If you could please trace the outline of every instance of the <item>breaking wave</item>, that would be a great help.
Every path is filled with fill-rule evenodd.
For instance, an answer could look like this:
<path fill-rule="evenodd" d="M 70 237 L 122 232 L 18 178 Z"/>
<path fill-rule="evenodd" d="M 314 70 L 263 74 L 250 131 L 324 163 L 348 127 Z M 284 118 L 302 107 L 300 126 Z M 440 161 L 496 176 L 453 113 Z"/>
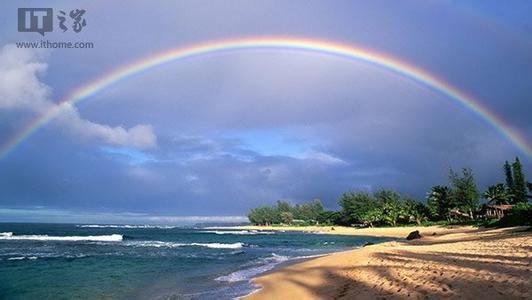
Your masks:
<path fill-rule="evenodd" d="M 175 226 L 159 225 L 111 225 L 113 224 L 105 225 L 91 224 L 88 224 L 84 225 L 76 225 L 76 227 L 83 228 L 110 228 L 131 229 L 173 229 L 177 227 Z"/>
<path fill-rule="evenodd" d="M 215 249 L 239 249 L 248 245 L 240 242 L 234 243 L 182 243 L 174 242 L 152 241 L 135 241 L 133 242 L 126 242 L 126 246 L 143 247 L 170 248 L 191 247 L 203 247 Z"/>
<path fill-rule="evenodd" d="M 229 234 L 238 235 L 248 235 L 267 234 L 275 234 L 275 232 L 269 231 L 249 230 L 229 231 L 223 231 L 211 230 L 209 231 L 200 231 L 203 233 L 211 233 L 221 235 Z"/>
<path fill-rule="evenodd" d="M 277 265 L 290 259 L 290 257 L 286 256 L 279 255 L 272 253 L 270 257 L 261 258 L 253 262 L 252 265 L 248 265 L 247 268 L 236 271 L 227 275 L 218 277 L 214 280 L 220 281 L 231 282 L 236 282 L 248 280 L 260 274 L 268 271 L 273 269 Z"/>
<path fill-rule="evenodd" d="M 10 261 L 28 260 L 47 259 L 77 259 L 82 258 L 89 257 L 89 255 L 81 254 L 70 254 L 62 253 L 64 254 L 48 253 L 50 254 L 44 253 L 39 253 L 37 254 L 20 254 L 16 256 L 8 257 L 7 260 Z"/>
<path fill-rule="evenodd" d="M 6 260 L 8 260 L 12 261 L 13 260 L 35 260 L 39 257 L 33 256 L 27 257 L 21 256 L 23 257 L 11 257 Z"/>
<path fill-rule="evenodd" d="M 92 236 L 60 236 L 38 235 L 15 235 L 11 232 L 4 232 L 0 234 L 0 240 L 19 240 L 42 241 L 90 241 L 113 242 L 122 241 L 124 236 L 117 234 L 106 235 Z"/>
<path fill-rule="evenodd" d="M 218 281 L 233 282 L 245 281 L 249 280 L 258 275 L 266 272 L 271 270 L 279 264 L 284 262 L 298 259 L 302 259 L 318 257 L 322 255 L 298 256 L 294 257 L 278 255 L 272 252 L 271 256 L 261 258 L 252 262 L 248 264 L 243 265 L 245 268 L 226 275 L 214 279 Z"/>

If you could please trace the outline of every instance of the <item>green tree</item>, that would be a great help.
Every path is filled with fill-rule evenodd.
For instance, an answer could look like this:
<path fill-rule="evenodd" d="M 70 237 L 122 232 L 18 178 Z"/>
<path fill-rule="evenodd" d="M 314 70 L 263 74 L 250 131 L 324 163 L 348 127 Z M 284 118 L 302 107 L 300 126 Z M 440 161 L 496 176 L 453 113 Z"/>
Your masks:
<path fill-rule="evenodd" d="M 451 195 L 451 191 L 449 187 L 445 186 L 433 186 L 427 196 L 427 204 L 430 214 L 434 219 L 441 220 L 449 219 L 449 212 L 454 208 L 454 204 Z"/>
<path fill-rule="evenodd" d="M 258 207 L 250 210 L 250 211 L 248 214 L 248 218 L 252 224 L 259 225 L 263 225 L 265 224 L 265 220 L 264 216 L 261 211 L 262 207 Z"/>
<path fill-rule="evenodd" d="M 281 222 L 280 217 L 280 215 L 276 208 L 270 206 L 266 206 L 264 210 L 264 212 L 267 223 L 266 225 L 277 224 Z"/>
<path fill-rule="evenodd" d="M 293 216 L 292 212 L 288 211 L 282 211 L 280 214 L 280 218 L 282 223 L 290 225 L 291 224 L 293 220 Z"/>
<path fill-rule="evenodd" d="M 284 212 L 291 212 L 292 210 L 292 206 L 287 201 L 279 200 L 278 200 L 276 204 L 276 208 L 279 214 L 280 214 Z"/>
<path fill-rule="evenodd" d="M 373 227 L 378 223 L 384 222 L 383 221 L 382 207 L 376 207 L 374 208 L 369 210 L 362 214 L 361 219 L 362 223 L 371 227 Z"/>
<path fill-rule="evenodd" d="M 451 169 L 450 168 L 449 175 L 449 180 L 451 187 L 451 194 L 454 202 L 460 210 L 462 210 L 468 213 L 471 219 L 473 219 L 473 212 L 478 208 L 479 202 L 479 195 L 472 170 L 469 168 L 464 168 L 462 171 L 462 176 L 460 176 Z"/>
<path fill-rule="evenodd" d="M 508 161 L 505 161 L 504 166 L 504 170 L 506 181 L 506 185 L 507 191 L 508 193 L 513 195 L 514 191 L 514 183 L 512 171 L 512 167 Z"/>
<path fill-rule="evenodd" d="M 489 204 L 496 204 L 498 205 L 503 204 L 507 204 L 511 203 L 513 197 L 511 196 L 505 188 L 505 186 L 501 183 L 498 184 L 494 185 L 488 187 L 486 191 L 484 192 L 483 197 L 487 199 Z"/>
<path fill-rule="evenodd" d="M 299 220 L 303 220 L 307 222 L 316 222 L 321 214 L 324 210 L 321 200 L 317 199 L 313 199 L 315 200 L 301 204 L 296 205 L 293 209 L 294 218 Z"/>
<path fill-rule="evenodd" d="M 526 180 L 522 170 L 522 166 L 520 161 L 518 157 L 516 157 L 514 163 L 512 164 L 513 180 L 513 184 L 514 188 L 513 189 L 514 203 L 522 203 L 527 202 L 527 193 Z"/>
<path fill-rule="evenodd" d="M 338 200 L 338 204 L 339 204 L 341 208 L 342 222 L 348 225 L 356 223 L 363 223 L 363 214 L 377 206 L 375 200 L 367 192 L 359 191 L 350 191 L 342 194 Z"/>
<path fill-rule="evenodd" d="M 397 226 L 397 222 L 404 214 L 403 208 L 400 202 L 386 202 L 382 206 L 381 205 L 382 209 L 383 220 L 387 223 L 392 226 Z"/>
<path fill-rule="evenodd" d="M 429 214 L 428 209 L 426 205 L 420 202 L 410 198 L 406 198 L 403 203 L 403 207 L 404 217 L 407 222 L 412 222 L 419 226 L 422 222 L 426 220 Z"/>
<path fill-rule="evenodd" d="M 251 223 L 258 225 L 269 225 L 281 222 L 280 221 L 280 217 L 278 213 L 277 209 L 270 206 L 264 206 L 252 209 L 251 209 L 248 215 L 248 219 L 249 219 Z"/>
<path fill-rule="evenodd" d="M 400 218 L 403 217 L 404 213 L 400 195 L 396 191 L 382 189 L 374 193 L 374 197 L 376 200 L 377 204 L 381 209 L 382 216 L 382 220 L 392 226 L 396 226 Z"/>
<path fill-rule="evenodd" d="M 341 216 L 340 212 L 334 211 L 324 211 L 322 212 L 321 212 L 317 219 L 318 223 L 324 225 L 330 225 L 339 224 L 341 221 Z"/>
<path fill-rule="evenodd" d="M 378 204 L 382 206 L 386 204 L 387 203 L 399 203 L 401 198 L 400 194 L 396 192 L 391 190 L 382 189 L 377 191 L 373 194 L 373 195 Z"/>
<path fill-rule="evenodd" d="M 322 204 L 321 200 L 316 198 L 309 202 L 304 204 L 305 208 L 305 211 L 308 211 L 308 221 L 317 221 L 319 217 L 324 210 L 323 204 Z"/>

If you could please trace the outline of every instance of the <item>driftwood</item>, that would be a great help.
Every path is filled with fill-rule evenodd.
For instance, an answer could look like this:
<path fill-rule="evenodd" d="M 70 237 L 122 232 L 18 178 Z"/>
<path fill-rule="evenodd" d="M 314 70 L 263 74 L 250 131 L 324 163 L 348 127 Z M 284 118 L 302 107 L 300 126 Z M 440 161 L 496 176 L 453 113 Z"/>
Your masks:
<path fill-rule="evenodd" d="M 460 217 L 458 218 L 467 219 L 471 219 L 471 216 L 469 214 L 459 211 L 461 210 L 455 209 L 453 209 L 449 212 L 450 216 Z"/>

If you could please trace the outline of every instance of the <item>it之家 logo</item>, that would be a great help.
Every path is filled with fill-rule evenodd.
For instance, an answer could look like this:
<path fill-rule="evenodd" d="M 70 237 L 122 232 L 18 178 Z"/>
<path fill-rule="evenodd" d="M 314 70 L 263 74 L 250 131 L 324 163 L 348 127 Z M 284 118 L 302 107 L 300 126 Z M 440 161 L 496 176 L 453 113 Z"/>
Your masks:
<path fill-rule="evenodd" d="M 36 32 L 44 36 L 46 32 L 53 32 L 53 8 L 18 8 L 18 32 Z M 84 17 L 86 13 L 86 9 L 74 9 L 69 11 L 59 10 L 57 17 L 60 29 L 64 32 L 68 31 L 70 29 L 76 33 L 81 32 L 83 28 L 88 24 Z"/>

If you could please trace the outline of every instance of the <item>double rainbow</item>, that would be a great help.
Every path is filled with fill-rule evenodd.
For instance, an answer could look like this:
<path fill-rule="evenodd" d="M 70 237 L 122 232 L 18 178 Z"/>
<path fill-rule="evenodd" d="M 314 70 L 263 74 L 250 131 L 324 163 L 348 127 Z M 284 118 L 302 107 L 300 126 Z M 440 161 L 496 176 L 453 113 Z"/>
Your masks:
<path fill-rule="evenodd" d="M 217 52 L 259 49 L 271 49 L 292 50 L 325 54 L 370 63 L 401 75 L 424 85 L 444 95 L 474 113 L 506 138 L 528 157 L 532 155 L 532 146 L 528 144 L 524 137 L 505 123 L 502 119 L 486 108 L 478 101 L 439 78 L 423 70 L 394 58 L 369 50 L 328 41 L 310 39 L 265 37 L 263 38 L 247 38 L 226 40 L 211 42 L 184 47 L 180 47 L 156 54 L 115 69 L 89 82 L 78 87 L 64 97 L 55 108 L 36 118 L 0 147 L 0 160 L 33 134 L 56 117 L 67 107 L 86 99 L 112 85 L 133 76 L 164 64 L 189 58 Z"/>

